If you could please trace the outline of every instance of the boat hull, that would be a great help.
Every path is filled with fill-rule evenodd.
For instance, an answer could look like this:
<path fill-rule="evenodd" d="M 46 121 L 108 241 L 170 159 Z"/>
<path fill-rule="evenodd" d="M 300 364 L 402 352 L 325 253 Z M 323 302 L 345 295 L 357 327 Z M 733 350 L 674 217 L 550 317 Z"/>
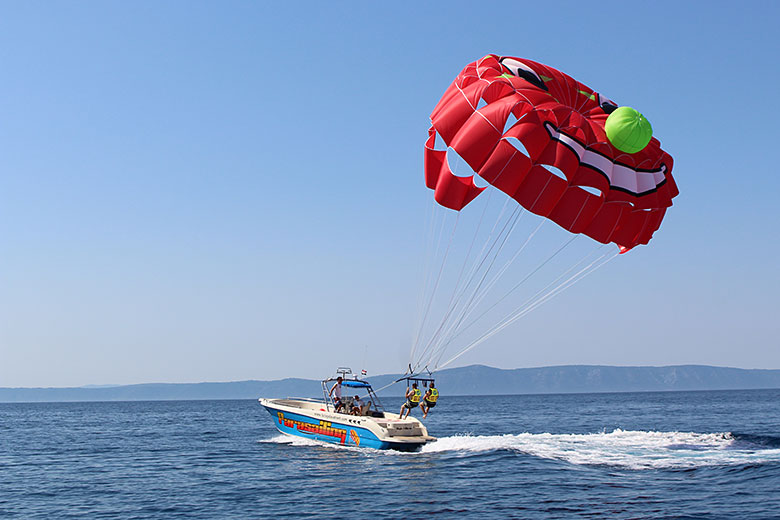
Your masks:
<path fill-rule="evenodd" d="M 414 451 L 434 439 L 426 434 L 413 438 L 405 437 L 400 439 L 385 435 L 381 437 L 382 433 L 376 422 L 367 417 L 359 417 L 333 413 L 324 409 L 316 410 L 297 410 L 289 406 L 274 406 L 274 400 L 262 399 L 260 401 L 272 417 L 275 425 L 280 432 L 317 441 L 349 446 L 372 448 L 381 450 L 390 449 L 402 451 Z"/>

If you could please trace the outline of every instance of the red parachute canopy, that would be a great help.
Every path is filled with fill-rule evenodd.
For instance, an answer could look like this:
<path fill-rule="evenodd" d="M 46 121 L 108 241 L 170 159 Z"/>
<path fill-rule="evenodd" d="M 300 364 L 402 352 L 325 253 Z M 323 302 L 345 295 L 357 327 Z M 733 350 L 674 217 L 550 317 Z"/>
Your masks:
<path fill-rule="evenodd" d="M 447 162 L 447 151 L 433 149 L 437 134 L 485 181 L 510 196 L 528 210 L 551 220 L 572 233 L 582 233 L 602 243 L 615 243 L 624 251 L 649 242 L 678 191 L 671 174 L 673 161 L 654 136 L 643 149 L 633 153 L 622 152 L 607 139 L 606 120 L 618 105 L 556 69 L 526 59 L 489 55 L 464 67 L 444 94 L 431 115 L 432 126 L 426 143 L 425 158 L 426 185 L 434 191 L 435 201 L 448 208 L 460 211 L 484 189 L 475 185 L 473 176 L 459 177 L 452 172 Z M 511 113 L 518 121 L 505 129 Z M 558 169 L 566 179 L 551 172 Z"/>

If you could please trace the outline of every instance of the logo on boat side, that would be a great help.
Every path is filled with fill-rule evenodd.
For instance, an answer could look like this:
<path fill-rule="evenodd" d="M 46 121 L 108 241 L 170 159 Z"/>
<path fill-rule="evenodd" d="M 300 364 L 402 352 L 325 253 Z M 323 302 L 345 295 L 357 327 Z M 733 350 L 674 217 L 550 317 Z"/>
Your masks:
<path fill-rule="evenodd" d="M 297 429 L 300 433 L 333 437 L 337 438 L 341 444 L 345 444 L 347 433 L 345 429 L 336 428 L 332 427 L 332 423 L 328 421 L 319 421 L 319 425 L 291 419 L 285 419 L 283 412 L 277 412 L 279 424 L 291 429 Z M 354 430 L 352 430 L 352 434 L 355 435 Z"/>
<path fill-rule="evenodd" d="M 355 430 L 350 430 L 350 436 L 354 443 L 358 446 L 360 445 L 360 439 L 358 435 Z"/>

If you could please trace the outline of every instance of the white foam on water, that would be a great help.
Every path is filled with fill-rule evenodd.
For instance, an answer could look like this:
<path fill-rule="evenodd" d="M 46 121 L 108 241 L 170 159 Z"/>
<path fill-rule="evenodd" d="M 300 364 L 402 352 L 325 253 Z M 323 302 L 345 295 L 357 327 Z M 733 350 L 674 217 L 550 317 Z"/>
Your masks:
<path fill-rule="evenodd" d="M 780 461 L 780 449 L 741 449 L 735 446 L 735 438 L 729 433 L 660 432 L 650 431 L 626 431 L 617 429 L 611 432 L 584 434 L 535 434 L 529 433 L 483 436 L 468 435 L 445 437 L 422 448 L 423 453 L 450 452 L 481 452 L 501 450 L 511 450 L 547 459 L 561 460 L 574 464 L 597 465 L 608 465 L 632 469 L 670 469 L 725 465 L 757 464 Z"/>
<path fill-rule="evenodd" d="M 282 444 L 297 446 L 318 446 L 326 444 L 312 439 L 284 434 L 280 434 L 268 439 L 262 439 L 257 442 L 261 443 Z"/>
<path fill-rule="evenodd" d="M 364 450 L 367 448 L 359 448 L 355 446 L 347 445 L 343 445 L 335 443 L 296 436 L 284 434 L 280 434 L 267 439 L 262 439 L 258 441 L 259 443 L 284 444 L 294 446 L 310 446 L 324 447 L 336 449 L 357 450 L 361 449 Z"/>

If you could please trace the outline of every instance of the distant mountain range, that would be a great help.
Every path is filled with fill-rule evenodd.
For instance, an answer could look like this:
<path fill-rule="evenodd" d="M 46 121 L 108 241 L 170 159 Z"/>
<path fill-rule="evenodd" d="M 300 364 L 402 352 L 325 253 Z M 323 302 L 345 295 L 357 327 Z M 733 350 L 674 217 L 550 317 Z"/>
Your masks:
<path fill-rule="evenodd" d="M 479 365 L 443 370 L 436 374 L 437 385 L 443 395 L 500 395 L 554 393 L 638 392 L 657 391 L 762 389 L 780 388 L 780 370 L 743 369 L 694 365 L 655 367 L 626 367 L 581 365 L 510 369 L 501 369 Z M 162 383 L 64 388 L 0 388 L 0 402 L 124 401 L 148 400 L 251 399 L 262 397 L 316 397 L 322 395 L 321 383 L 315 380 L 289 378 L 280 380 L 197 383 Z M 397 379 L 399 375 L 381 375 L 366 378 L 378 389 Z M 379 396 L 400 395 L 401 391 L 396 385 L 380 392 Z"/>

